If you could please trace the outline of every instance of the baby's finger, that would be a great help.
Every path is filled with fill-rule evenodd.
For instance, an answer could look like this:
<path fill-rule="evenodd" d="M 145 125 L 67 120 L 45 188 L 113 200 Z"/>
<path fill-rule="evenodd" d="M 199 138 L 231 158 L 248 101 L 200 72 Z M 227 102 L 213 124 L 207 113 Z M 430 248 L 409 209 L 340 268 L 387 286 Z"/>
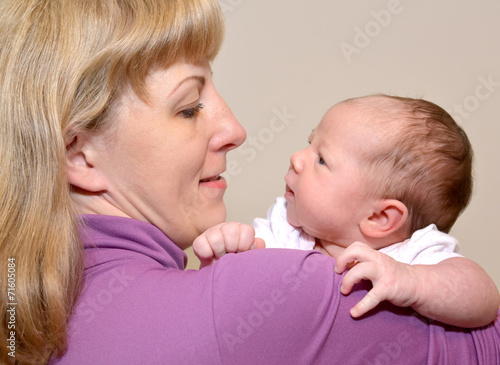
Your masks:
<path fill-rule="evenodd" d="M 214 253 L 206 236 L 202 235 L 196 238 L 193 242 L 193 250 L 195 254 L 198 258 L 200 262 L 200 268 L 202 268 L 211 265 L 214 259 Z"/>
<path fill-rule="evenodd" d="M 201 260 L 202 259 L 206 259 L 211 258 L 215 255 L 214 254 L 206 236 L 204 234 L 199 236 L 193 241 L 193 250 L 196 256 Z"/>
<path fill-rule="evenodd" d="M 335 269 L 336 273 L 341 273 L 348 269 L 352 267 L 354 263 L 358 262 L 375 261 L 377 260 L 380 253 L 369 246 L 363 243 L 359 242 L 355 242 L 348 247 L 347 247 L 337 259 Z"/>
<path fill-rule="evenodd" d="M 351 307 L 350 313 L 353 318 L 357 318 L 363 315 L 377 306 L 381 302 L 385 299 L 379 297 L 374 289 L 372 289 L 364 296 L 362 300 L 357 303 L 352 309 Z"/>
<path fill-rule="evenodd" d="M 342 294 L 346 295 L 351 292 L 353 286 L 362 280 L 371 280 L 372 282 L 377 279 L 378 279 L 379 273 L 375 264 L 367 262 L 369 263 L 360 263 L 347 272 L 345 276 L 343 277 L 340 290 Z"/>
<path fill-rule="evenodd" d="M 255 231 L 253 227 L 249 225 L 245 224 L 241 224 L 240 227 L 240 237 L 238 247 L 238 252 L 242 252 L 250 250 L 254 244 L 255 235 Z"/>
<path fill-rule="evenodd" d="M 256 237 L 254 240 L 253 248 L 255 249 L 259 249 L 267 247 L 266 246 L 265 241 L 261 238 Z"/>
<path fill-rule="evenodd" d="M 240 238 L 241 227 L 240 223 L 234 222 L 229 222 L 221 225 L 221 231 L 225 245 L 226 252 L 234 253 L 238 251 L 239 244 Z"/>
<path fill-rule="evenodd" d="M 358 242 L 354 242 L 343 251 L 337 258 L 336 262 L 335 271 L 340 274 L 349 268 L 349 264 L 355 262 L 360 254 L 361 247 L 359 247 Z"/>
<path fill-rule="evenodd" d="M 206 238 L 210 247 L 211 247 L 213 253 L 213 257 L 217 259 L 221 257 L 226 254 L 225 240 L 220 228 L 214 228 L 215 229 L 210 229 L 205 232 L 204 235 Z"/>

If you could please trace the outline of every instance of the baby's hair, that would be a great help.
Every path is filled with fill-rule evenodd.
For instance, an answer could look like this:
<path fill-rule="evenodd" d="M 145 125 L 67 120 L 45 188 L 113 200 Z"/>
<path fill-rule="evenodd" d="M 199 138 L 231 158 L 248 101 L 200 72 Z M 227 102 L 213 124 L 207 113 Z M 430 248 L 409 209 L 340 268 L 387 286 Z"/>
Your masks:
<path fill-rule="evenodd" d="M 361 158 L 361 163 L 374 185 L 373 195 L 382 198 L 397 199 L 406 205 L 409 215 L 407 226 L 408 234 L 433 223 L 443 232 L 448 232 L 470 201 L 473 183 L 472 170 L 473 150 L 465 132 L 444 109 L 433 103 L 425 100 L 384 95 L 374 95 L 361 98 L 349 99 L 346 103 L 355 103 L 370 110 L 367 122 L 373 125 L 380 131 L 383 138 L 374 150 L 367 151 Z"/>

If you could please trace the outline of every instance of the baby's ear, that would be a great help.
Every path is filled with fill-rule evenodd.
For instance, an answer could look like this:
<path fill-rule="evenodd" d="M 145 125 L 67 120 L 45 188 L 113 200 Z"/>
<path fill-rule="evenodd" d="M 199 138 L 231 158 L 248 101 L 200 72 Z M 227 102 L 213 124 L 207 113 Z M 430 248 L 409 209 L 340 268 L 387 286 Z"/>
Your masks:
<path fill-rule="evenodd" d="M 408 210 L 404 204 L 398 200 L 392 199 L 385 199 L 375 203 L 375 205 L 371 215 L 362 221 L 359 226 L 362 233 L 368 237 L 377 238 L 383 238 L 388 236 L 399 230 L 407 221 L 408 217 Z"/>
<path fill-rule="evenodd" d="M 66 174 L 68 181 L 73 187 L 92 193 L 103 191 L 105 191 L 107 187 L 106 180 L 94 165 L 94 157 L 96 154 L 94 150 L 89 136 L 84 133 L 76 134 L 71 141 L 66 147 Z"/>

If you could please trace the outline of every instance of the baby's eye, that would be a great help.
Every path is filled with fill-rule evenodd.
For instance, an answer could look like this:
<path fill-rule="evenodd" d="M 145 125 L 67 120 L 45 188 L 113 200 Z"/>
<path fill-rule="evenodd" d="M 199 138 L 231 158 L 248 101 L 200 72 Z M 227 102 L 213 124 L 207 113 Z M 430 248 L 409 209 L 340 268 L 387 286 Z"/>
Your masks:
<path fill-rule="evenodd" d="M 200 103 L 195 106 L 191 108 L 181 111 L 182 117 L 187 119 L 194 118 L 200 111 L 204 106 L 202 103 Z"/>
<path fill-rule="evenodd" d="M 322 157 L 322 156 L 319 155 L 318 162 L 318 163 L 322 165 L 326 165 L 326 163 Z"/>

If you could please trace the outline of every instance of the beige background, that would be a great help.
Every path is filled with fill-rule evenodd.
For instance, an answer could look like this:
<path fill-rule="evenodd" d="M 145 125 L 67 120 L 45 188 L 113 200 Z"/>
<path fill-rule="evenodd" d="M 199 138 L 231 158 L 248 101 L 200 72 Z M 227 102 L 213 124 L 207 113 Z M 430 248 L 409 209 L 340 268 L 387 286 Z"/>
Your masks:
<path fill-rule="evenodd" d="M 449 111 L 466 130 L 475 150 L 475 192 L 471 203 L 451 232 L 461 241 L 463 253 L 484 267 L 500 288 L 500 246 L 498 237 L 500 201 L 500 175 L 498 160 L 500 153 L 500 0 L 479 1 L 384 0 L 358 1 L 295 0 L 221 0 L 227 23 L 225 44 L 213 67 L 216 86 L 248 133 L 248 139 L 243 147 L 229 154 L 227 178 L 230 184 L 226 196 L 228 219 L 249 223 L 254 217 L 264 216 L 268 206 L 285 190 L 283 177 L 287 170 L 290 156 L 294 151 L 305 147 L 308 135 L 331 105 L 346 98 L 373 93 L 384 93 L 425 98 L 435 102 Z M 189 268 L 197 267 L 196 259 L 190 253 Z"/>

